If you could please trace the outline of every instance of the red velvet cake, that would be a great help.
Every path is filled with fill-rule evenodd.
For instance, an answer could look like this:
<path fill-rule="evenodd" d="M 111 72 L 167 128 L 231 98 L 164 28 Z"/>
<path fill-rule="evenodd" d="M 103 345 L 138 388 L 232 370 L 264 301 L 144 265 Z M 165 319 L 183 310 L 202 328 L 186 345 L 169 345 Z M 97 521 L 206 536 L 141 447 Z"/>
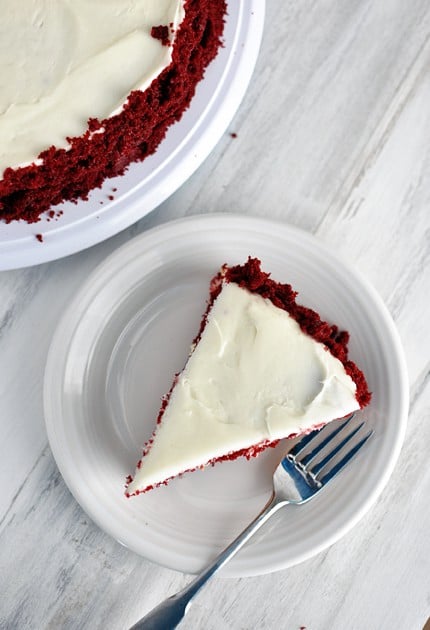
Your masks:
<path fill-rule="evenodd" d="M 7 35 L 0 44 L 0 67 L 2 74 L 0 97 L 0 218 L 7 222 L 20 219 L 30 222 L 38 221 L 41 214 L 62 201 L 84 199 L 92 189 L 101 185 L 105 178 L 122 174 L 130 162 L 142 160 L 156 150 L 170 125 L 179 120 L 188 107 L 207 66 L 216 55 L 221 44 L 226 8 L 225 0 L 123 0 L 117 2 L 95 3 L 88 0 L 65 0 L 60 3 L 10 3 L 10 11 L 2 17 Z"/>
<path fill-rule="evenodd" d="M 260 260 L 249 258 L 244 265 L 224 266 L 211 282 L 208 307 L 184 369 L 175 379 L 171 389 L 163 401 L 152 437 L 146 445 L 134 476 L 127 480 L 126 496 L 136 495 L 152 489 L 185 472 L 244 456 L 249 459 L 266 449 L 277 445 L 280 439 L 294 437 L 358 410 L 369 403 L 371 396 L 363 373 L 348 357 L 349 334 L 322 320 L 316 312 L 296 303 L 296 293 L 290 285 L 278 283 L 260 269 Z"/>

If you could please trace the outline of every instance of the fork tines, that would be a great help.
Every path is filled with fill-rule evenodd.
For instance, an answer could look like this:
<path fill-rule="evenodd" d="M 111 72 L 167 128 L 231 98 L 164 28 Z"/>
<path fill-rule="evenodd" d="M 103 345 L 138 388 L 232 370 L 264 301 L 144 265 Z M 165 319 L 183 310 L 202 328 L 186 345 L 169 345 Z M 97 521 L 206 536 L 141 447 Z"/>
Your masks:
<path fill-rule="evenodd" d="M 337 443 L 333 447 L 328 453 L 324 454 L 326 448 L 349 424 L 354 416 L 353 413 L 338 424 L 335 422 L 336 426 L 318 442 L 317 438 L 321 433 L 321 429 L 317 429 L 306 435 L 297 443 L 291 449 L 286 456 L 286 458 L 291 466 L 293 463 L 296 468 L 302 472 L 308 482 L 318 488 L 323 486 L 342 470 L 345 465 L 353 458 L 371 436 L 374 430 L 371 430 L 362 438 L 329 470 L 321 477 L 318 476 L 336 456 L 354 437 L 362 428 L 365 424 L 364 420 Z M 312 462 L 316 459 L 318 455 L 324 456 L 319 461 L 312 466 Z M 317 443 L 313 446 L 314 439 Z M 310 452 L 307 448 L 311 448 Z M 283 467 L 288 470 L 286 466 Z"/>

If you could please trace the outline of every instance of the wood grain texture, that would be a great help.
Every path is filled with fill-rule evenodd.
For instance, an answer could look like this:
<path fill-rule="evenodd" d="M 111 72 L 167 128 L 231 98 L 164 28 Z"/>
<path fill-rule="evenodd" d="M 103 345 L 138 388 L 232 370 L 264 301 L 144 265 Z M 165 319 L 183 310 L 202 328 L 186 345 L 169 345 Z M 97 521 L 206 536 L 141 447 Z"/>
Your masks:
<path fill-rule="evenodd" d="M 156 211 L 122 234 L 73 257 L 26 270 L 0 274 L 0 591 L 0 629 L 125 629 L 155 604 L 187 583 L 189 577 L 158 567 L 126 550 L 98 529 L 81 510 L 64 485 L 47 444 L 42 407 L 43 370 L 53 330 L 67 304 L 89 272 L 113 250 L 139 232 L 176 217 L 205 212 L 236 212 L 275 218 L 309 230 L 366 274 L 383 298 L 398 326 L 405 349 L 411 385 L 411 406 L 407 438 L 393 476 L 377 504 L 351 533 L 325 552 L 300 565 L 278 573 L 254 578 L 214 580 L 199 596 L 181 626 L 185 630 L 297 630 L 303 625 L 309 630 L 421 630 L 430 615 L 430 469 L 427 458 L 430 441 L 430 336 L 428 332 L 430 305 L 430 5 L 427 0 L 355 0 L 268 0 L 265 36 L 254 80 L 228 132 L 224 137 L 196 174 Z"/>

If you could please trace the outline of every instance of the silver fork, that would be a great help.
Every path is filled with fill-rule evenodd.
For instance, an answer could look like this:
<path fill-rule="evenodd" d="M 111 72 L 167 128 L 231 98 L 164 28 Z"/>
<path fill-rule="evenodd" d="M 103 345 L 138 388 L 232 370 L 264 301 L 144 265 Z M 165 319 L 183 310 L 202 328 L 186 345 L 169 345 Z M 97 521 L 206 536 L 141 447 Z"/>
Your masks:
<path fill-rule="evenodd" d="M 316 430 L 306 435 L 287 452 L 274 474 L 274 491 L 271 499 L 264 509 L 214 561 L 185 588 L 162 602 L 133 626 L 130 630 L 173 630 L 180 622 L 188 610 L 192 599 L 197 593 L 216 572 L 229 561 L 270 517 L 283 506 L 290 504 L 302 505 L 317 495 L 324 486 L 340 472 L 351 459 L 363 446 L 374 432 L 370 430 L 327 470 L 327 466 L 364 426 L 364 421 L 348 433 L 346 429 L 354 415 L 351 415 L 333 428 L 333 422 L 329 425 L 332 430 L 320 440 L 316 439 L 322 430 Z M 326 448 L 337 436 L 338 440 L 330 451 Z"/>

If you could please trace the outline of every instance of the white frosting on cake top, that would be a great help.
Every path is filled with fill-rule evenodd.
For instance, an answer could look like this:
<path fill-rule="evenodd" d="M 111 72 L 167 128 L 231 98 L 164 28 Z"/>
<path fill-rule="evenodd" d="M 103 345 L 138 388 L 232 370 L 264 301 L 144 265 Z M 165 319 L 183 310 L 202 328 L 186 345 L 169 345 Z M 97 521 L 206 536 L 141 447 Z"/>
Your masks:
<path fill-rule="evenodd" d="M 171 62 L 172 46 L 165 46 L 150 35 L 152 26 L 171 25 L 175 32 L 184 17 L 183 0 L 0 0 L 0 176 L 7 166 L 15 167 L 33 162 L 39 153 L 53 145 L 60 148 L 68 148 L 67 137 L 80 136 L 86 131 L 88 118 L 104 119 L 121 109 L 132 89 L 144 90 Z M 174 40 L 174 33 L 170 32 L 170 40 Z"/>
<path fill-rule="evenodd" d="M 130 493 L 158 483 L 184 471 L 204 465 L 210 460 L 244 448 L 248 448 L 263 441 L 284 438 L 350 413 L 360 408 L 355 396 L 357 386 L 345 371 L 342 363 L 323 345 L 302 331 L 296 321 L 285 311 L 274 306 L 271 301 L 231 283 L 224 285 L 211 310 L 203 333 L 175 386 L 150 450 L 142 459 L 142 463 L 128 489 Z"/>

